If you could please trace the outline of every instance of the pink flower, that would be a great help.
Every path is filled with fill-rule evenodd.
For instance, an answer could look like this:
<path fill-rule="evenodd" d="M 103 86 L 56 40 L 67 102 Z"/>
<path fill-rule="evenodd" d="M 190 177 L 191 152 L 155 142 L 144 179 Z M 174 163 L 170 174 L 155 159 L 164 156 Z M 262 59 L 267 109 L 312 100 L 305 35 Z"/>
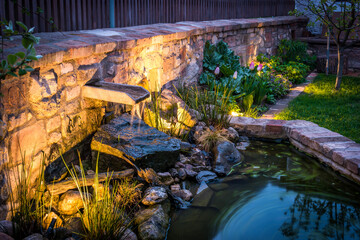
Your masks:
<path fill-rule="evenodd" d="M 237 79 L 238 73 L 236 70 L 233 75 L 233 79 Z"/>
<path fill-rule="evenodd" d="M 255 66 L 254 61 L 252 61 L 249 66 L 250 71 L 251 70 L 254 70 Z"/>
<path fill-rule="evenodd" d="M 217 66 L 214 72 L 215 75 L 218 75 L 220 72 L 220 68 L 218 67 Z"/>
<path fill-rule="evenodd" d="M 261 65 L 260 63 L 257 68 L 258 71 L 261 71 L 263 67 L 262 63 Z"/>

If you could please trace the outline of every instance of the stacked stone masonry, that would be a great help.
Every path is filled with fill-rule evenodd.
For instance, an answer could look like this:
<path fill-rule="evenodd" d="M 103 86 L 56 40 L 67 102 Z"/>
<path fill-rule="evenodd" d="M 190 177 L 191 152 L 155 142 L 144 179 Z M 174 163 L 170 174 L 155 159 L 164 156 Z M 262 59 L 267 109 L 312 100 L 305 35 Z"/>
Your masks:
<path fill-rule="evenodd" d="M 207 39 L 213 43 L 223 40 L 240 56 L 243 65 L 259 53 L 273 54 L 280 40 L 300 36 L 307 23 L 307 18 L 285 17 L 225 20 L 202 22 L 182 22 L 174 24 L 158 24 L 115 29 L 102 29 L 86 31 L 46 33 L 37 34 L 41 39 L 40 44 L 36 46 L 37 53 L 43 55 L 42 59 L 31 63 L 36 70 L 30 74 L 17 78 L 9 78 L 2 82 L 1 114 L 3 124 L 0 132 L 3 137 L 1 151 L 2 161 L 11 167 L 19 164 L 23 155 L 32 161 L 34 170 L 38 167 L 44 152 L 48 163 L 73 147 L 98 128 L 104 115 L 106 102 L 83 98 L 81 87 L 90 81 L 103 81 L 135 85 L 146 85 L 150 90 L 155 90 L 174 80 L 183 80 L 190 83 L 195 82 L 202 69 L 203 49 Z M 6 42 L 5 55 L 20 51 L 20 38 L 10 42 Z"/>
<path fill-rule="evenodd" d="M 338 172 L 345 177 L 355 182 L 360 183 L 360 145 L 349 139 L 339 134 L 318 126 L 318 125 L 308 121 L 300 120 L 287 121 L 281 120 L 257 119 L 242 117 L 231 118 L 231 125 L 240 133 L 259 138 L 282 139 L 287 139 L 297 148 L 304 152 L 317 158 L 323 163 Z"/>

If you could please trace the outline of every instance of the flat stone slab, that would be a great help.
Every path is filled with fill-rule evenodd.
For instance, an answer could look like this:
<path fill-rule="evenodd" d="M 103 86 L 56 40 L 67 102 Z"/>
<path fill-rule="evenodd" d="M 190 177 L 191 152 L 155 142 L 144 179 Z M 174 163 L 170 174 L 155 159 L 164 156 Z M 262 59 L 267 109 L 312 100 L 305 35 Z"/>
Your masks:
<path fill-rule="evenodd" d="M 140 86 L 129 85 L 125 84 L 112 83 L 101 81 L 89 85 L 85 85 L 82 87 L 83 97 L 85 97 L 110 102 L 130 105 L 134 105 L 144 100 L 150 96 L 150 94 L 147 90 Z"/>
<path fill-rule="evenodd" d="M 92 150 L 101 153 L 99 161 L 99 168 L 101 169 L 108 168 L 115 171 L 120 170 L 126 163 L 124 159 L 122 159 L 124 156 L 128 158 L 140 168 L 153 168 L 156 172 L 160 171 L 161 172 L 171 168 L 179 158 L 180 146 L 181 141 L 145 124 L 142 120 L 128 114 L 124 114 L 114 119 L 108 124 L 102 125 L 93 138 L 91 145 Z"/>

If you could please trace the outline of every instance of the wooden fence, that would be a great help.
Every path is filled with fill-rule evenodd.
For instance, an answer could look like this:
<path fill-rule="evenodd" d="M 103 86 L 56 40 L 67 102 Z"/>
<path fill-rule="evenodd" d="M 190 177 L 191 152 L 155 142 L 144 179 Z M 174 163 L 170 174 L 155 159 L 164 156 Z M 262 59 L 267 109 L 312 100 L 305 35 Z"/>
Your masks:
<path fill-rule="evenodd" d="M 288 11 L 293 10 L 295 5 L 294 0 L 17 0 L 15 4 L 12 0 L 0 0 L 0 19 L 17 20 L 24 22 L 27 26 L 36 26 L 39 32 L 54 31 L 51 26 L 45 21 L 52 18 L 58 29 L 62 31 L 83 30 L 87 29 L 106 28 L 110 27 L 110 11 L 114 9 L 114 17 L 113 21 L 116 27 L 121 27 L 159 23 L 170 23 L 182 21 L 201 21 L 219 19 L 248 18 L 277 16 L 288 15 Z M 39 8 L 43 10 L 39 14 L 35 14 Z M 23 7 L 29 10 L 27 14 Z"/>

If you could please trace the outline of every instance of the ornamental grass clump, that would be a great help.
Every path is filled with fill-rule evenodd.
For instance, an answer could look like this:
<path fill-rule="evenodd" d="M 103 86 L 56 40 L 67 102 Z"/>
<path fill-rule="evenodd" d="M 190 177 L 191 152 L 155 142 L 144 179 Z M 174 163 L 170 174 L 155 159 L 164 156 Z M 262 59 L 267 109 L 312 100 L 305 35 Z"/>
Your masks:
<path fill-rule="evenodd" d="M 95 179 L 92 188 L 93 190 L 91 195 L 90 187 L 87 187 L 84 168 L 81 159 L 79 163 L 81 171 L 80 177 L 76 174 L 75 167 L 71 169 L 65 164 L 80 193 L 83 206 L 83 210 L 79 211 L 81 219 L 85 231 L 83 234 L 77 233 L 85 239 L 102 239 L 106 240 L 119 239 L 124 236 L 126 229 L 130 228 L 133 221 L 131 220 L 132 211 L 140 201 L 140 193 L 138 189 L 141 186 L 134 184 L 129 184 L 129 180 L 126 180 L 119 182 L 112 180 L 112 173 L 109 173 L 105 181 L 100 184 L 98 177 L 98 161 L 99 155 L 98 155 L 95 173 Z"/>
<path fill-rule="evenodd" d="M 218 142 L 226 141 L 228 139 L 221 135 L 220 131 L 217 130 L 213 131 L 209 129 L 207 129 L 199 138 L 198 140 L 200 144 L 204 149 L 205 151 L 209 152 L 215 147 Z"/>
<path fill-rule="evenodd" d="M 37 172 L 34 168 L 34 160 L 25 161 L 25 153 L 23 154 L 20 164 L 11 170 L 7 166 L 5 169 L 4 174 L 7 180 L 7 188 L 9 192 L 9 198 L 11 214 L 11 220 L 13 224 L 14 236 L 15 239 L 22 239 L 34 233 L 39 233 L 44 234 L 47 229 L 43 229 L 42 225 L 45 215 L 51 211 L 52 197 L 49 204 L 48 200 L 44 195 L 45 190 L 44 171 L 44 167 L 45 155 L 40 159 L 40 163 L 37 175 L 32 175 Z"/>

